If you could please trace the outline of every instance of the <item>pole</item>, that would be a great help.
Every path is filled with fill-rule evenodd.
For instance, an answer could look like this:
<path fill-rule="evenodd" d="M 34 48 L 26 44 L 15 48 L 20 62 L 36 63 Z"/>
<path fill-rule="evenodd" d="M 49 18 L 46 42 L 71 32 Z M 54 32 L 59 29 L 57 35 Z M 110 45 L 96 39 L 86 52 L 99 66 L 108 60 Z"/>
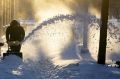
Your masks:
<path fill-rule="evenodd" d="M 5 24 L 5 0 L 3 0 L 3 18 L 2 16 L 3 20 L 3 27 Z"/>
<path fill-rule="evenodd" d="M 81 52 L 87 53 L 86 52 L 88 53 L 89 52 L 88 45 L 88 28 L 89 24 L 88 21 L 88 17 L 86 15 L 88 12 L 88 4 L 90 4 L 86 1 L 82 4 L 84 4 L 83 8 L 84 6 L 84 13 L 85 11 L 84 16 L 84 20 L 83 33 L 83 46 L 81 50 Z M 86 14 L 85 15 L 85 13 L 86 13 Z"/>
<path fill-rule="evenodd" d="M 14 17 L 14 0 L 12 0 L 11 5 L 11 18 L 13 21 Z"/>
<path fill-rule="evenodd" d="M 102 0 L 102 6 L 101 17 L 101 21 L 100 34 L 99 48 L 98 59 L 98 63 L 101 64 L 105 64 L 106 55 L 106 51 L 107 39 L 107 26 L 108 20 L 109 6 L 109 0 Z"/>

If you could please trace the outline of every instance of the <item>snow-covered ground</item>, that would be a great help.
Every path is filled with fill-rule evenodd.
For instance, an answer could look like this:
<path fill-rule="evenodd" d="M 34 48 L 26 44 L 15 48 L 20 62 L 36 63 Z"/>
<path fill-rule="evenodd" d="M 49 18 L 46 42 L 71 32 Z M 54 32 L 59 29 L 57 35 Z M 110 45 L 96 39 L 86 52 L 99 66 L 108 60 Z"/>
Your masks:
<path fill-rule="evenodd" d="M 26 62 L 26 63 L 24 62 L 19 58 L 15 56 L 14 56 L 10 55 L 12 56 L 6 57 L 6 59 L 0 61 L 0 79 L 120 79 L 120 69 L 118 68 L 108 67 L 110 66 L 104 65 L 100 65 L 98 64 L 94 61 L 82 61 L 78 63 L 74 64 L 70 64 L 67 66 L 57 66 L 53 65 L 53 63 L 47 59 L 42 62 L 42 61 L 33 62 L 31 61 Z"/>
<path fill-rule="evenodd" d="M 118 68 L 112 67 L 107 65 L 103 65 L 97 64 L 96 58 L 97 56 L 97 52 L 98 46 L 97 48 L 98 43 L 98 39 L 99 33 L 98 34 L 99 28 L 99 26 L 95 24 L 94 27 L 90 27 L 89 40 L 89 46 L 90 52 L 80 52 L 82 46 L 82 42 L 81 38 L 83 38 L 82 35 L 83 30 L 82 29 L 82 23 L 80 22 L 77 23 L 77 22 L 65 20 L 62 15 L 62 17 L 64 20 L 63 22 L 59 21 L 53 24 L 46 24 L 45 26 L 43 22 L 44 27 L 42 28 L 42 32 L 39 28 L 37 31 L 38 32 L 33 33 L 29 39 L 23 43 L 22 49 L 23 55 L 23 60 L 20 59 L 20 58 L 13 55 L 6 57 L 3 61 L 1 56 L 0 61 L 0 79 L 120 79 L 120 69 Z M 7 50 L 7 44 L 3 49 L 4 53 L 6 48 Z M 50 21 L 56 19 L 55 17 L 54 19 L 48 20 Z M 74 29 L 77 31 L 74 31 L 70 29 Z M 58 27 L 56 29 L 56 26 L 60 26 Z M 117 59 L 117 56 L 114 57 Z M 76 26 L 80 26 L 79 28 Z M 77 30 L 76 30 L 75 28 L 77 28 Z"/>

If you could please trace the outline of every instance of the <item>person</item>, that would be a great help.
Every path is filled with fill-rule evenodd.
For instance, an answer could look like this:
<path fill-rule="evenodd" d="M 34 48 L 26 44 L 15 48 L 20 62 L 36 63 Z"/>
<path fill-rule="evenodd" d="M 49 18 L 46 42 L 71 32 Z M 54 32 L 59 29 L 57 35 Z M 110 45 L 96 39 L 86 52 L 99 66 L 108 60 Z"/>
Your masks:
<path fill-rule="evenodd" d="M 24 39 L 25 35 L 25 32 L 22 26 L 20 26 L 20 24 L 17 20 L 13 20 L 10 24 L 10 25 L 6 30 L 6 38 L 8 45 L 8 49 L 9 47 L 10 51 L 15 52 L 20 52 L 21 48 L 21 43 Z"/>

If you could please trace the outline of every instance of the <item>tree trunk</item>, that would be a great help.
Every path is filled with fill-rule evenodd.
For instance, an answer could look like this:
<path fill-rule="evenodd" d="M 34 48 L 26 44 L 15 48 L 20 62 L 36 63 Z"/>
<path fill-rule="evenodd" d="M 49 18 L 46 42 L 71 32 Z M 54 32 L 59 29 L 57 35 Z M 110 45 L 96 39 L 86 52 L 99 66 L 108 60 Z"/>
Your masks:
<path fill-rule="evenodd" d="M 100 33 L 100 37 L 99 48 L 98 59 L 98 63 L 101 64 L 105 64 L 106 55 L 106 51 L 107 39 L 107 26 L 108 20 L 109 6 L 109 0 L 102 0 L 102 5 L 101 18 L 101 22 Z"/>

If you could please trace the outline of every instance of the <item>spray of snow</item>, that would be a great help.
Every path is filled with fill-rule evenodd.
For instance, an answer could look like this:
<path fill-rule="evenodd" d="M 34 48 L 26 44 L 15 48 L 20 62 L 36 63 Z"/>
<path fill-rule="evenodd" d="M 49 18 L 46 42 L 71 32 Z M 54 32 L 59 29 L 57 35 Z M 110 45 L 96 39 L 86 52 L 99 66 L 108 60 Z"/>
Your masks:
<path fill-rule="evenodd" d="M 84 21 L 91 22 L 95 20 L 95 19 L 98 20 L 95 17 L 88 15 L 84 17 L 84 15 L 61 15 L 57 16 L 53 17 L 55 18 L 51 18 L 46 21 L 43 21 L 39 26 L 34 29 L 26 36 L 24 42 L 23 40 L 24 45 L 23 50 L 25 59 L 26 58 L 35 59 L 35 60 L 39 59 L 40 55 L 41 52 L 46 54 L 52 58 L 55 63 L 60 65 L 67 64 L 77 61 L 79 61 L 81 58 L 79 54 L 80 54 L 80 50 L 78 53 L 78 48 L 77 44 L 82 45 L 83 33 L 82 34 L 83 27 L 83 23 Z M 84 19 L 87 17 L 87 20 Z M 30 50 L 29 52 L 27 51 Z M 62 62 L 64 63 L 61 63 Z"/>
<path fill-rule="evenodd" d="M 15 56 L 9 56 L 4 59 L 4 61 L 0 60 L 0 71 L 1 69 L 0 75 L 1 79 L 48 79 L 81 79 L 79 78 L 88 79 L 119 79 L 120 75 L 120 70 L 118 69 L 105 66 L 99 65 L 94 62 L 91 62 L 90 57 L 88 56 L 92 55 L 92 59 L 93 58 L 97 57 L 97 52 L 96 54 L 98 48 L 99 34 L 99 24 L 94 22 L 90 24 L 89 25 L 89 36 L 88 44 L 90 52 L 89 54 L 84 53 L 78 53 L 76 49 L 77 45 L 82 45 L 82 40 L 79 38 L 82 38 L 82 22 L 79 20 L 78 22 L 73 20 L 64 20 L 61 22 L 62 21 L 57 21 L 54 23 L 49 24 L 49 22 L 47 25 L 43 25 L 44 27 L 36 29 L 35 31 L 35 29 L 25 38 L 28 38 L 24 40 L 23 49 L 24 58 L 27 58 L 27 61 L 25 63 L 19 58 Z M 115 28 L 115 26 L 111 25 L 113 26 L 111 27 L 109 25 L 108 35 L 110 39 L 116 39 L 114 40 L 116 41 L 110 40 L 108 42 L 108 46 L 112 45 L 110 43 L 110 42 L 114 43 L 115 42 L 115 47 L 117 42 L 119 45 L 119 38 L 118 40 L 119 34 L 118 36 L 119 32 L 117 30 L 114 30 L 112 34 L 111 30 L 110 32 L 111 28 Z M 73 64 L 73 62 L 75 63 L 76 59 L 79 60 L 83 60 L 83 58 L 87 59 L 87 61 L 82 61 L 79 63 L 75 64 Z M 64 67 L 62 66 L 66 64 L 68 65 Z M 114 56 L 117 58 L 119 57 Z M 113 51 L 112 54 L 114 54 Z M 57 63 L 56 65 L 54 64 Z M 63 29 L 64 27 L 64 31 Z M 80 32 L 80 36 L 79 34 Z M 117 38 L 116 36 L 117 34 Z M 61 63 L 62 61 L 62 65 Z"/>

